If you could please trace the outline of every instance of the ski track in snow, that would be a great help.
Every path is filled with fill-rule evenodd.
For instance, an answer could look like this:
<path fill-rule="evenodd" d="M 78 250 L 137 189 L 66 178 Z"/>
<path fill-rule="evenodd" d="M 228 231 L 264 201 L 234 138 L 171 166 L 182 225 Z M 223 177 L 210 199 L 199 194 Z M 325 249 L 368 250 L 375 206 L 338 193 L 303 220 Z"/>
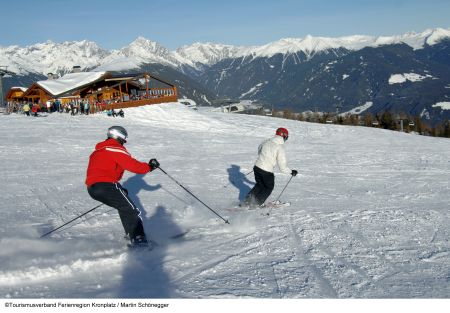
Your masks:
<path fill-rule="evenodd" d="M 312 124 L 266 117 L 192 111 L 177 103 L 125 110 L 125 119 L 96 115 L 71 117 L 65 114 L 52 114 L 44 118 L 30 118 L 14 114 L 0 116 L 0 129 L 5 136 L 0 144 L 1 168 L 5 183 L 0 198 L 1 221 L 0 236 L 0 295 L 4 298 L 361 298 L 446 298 L 450 293 L 449 199 L 450 143 L 448 139 L 432 138 L 368 128 Z M 116 210 L 103 206 L 42 240 L 39 236 L 97 205 L 88 195 L 83 184 L 88 157 L 96 143 L 105 137 L 106 129 L 113 124 L 125 125 L 130 135 L 127 147 L 136 159 L 145 160 L 156 157 L 167 172 L 219 213 L 230 220 L 230 225 L 225 224 L 160 171 L 144 175 L 125 174 L 122 182 L 140 208 L 147 234 L 159 244 L 152 252 L 128 251 Z M 229 211 L 253 186 L 253 175 L 243 176 L 251 171 L 259 143 L 282 125 L 291 131 L 286 150 L 290 167 L 298 169 L 300 174 L 291 181 L 282 198 L 292 206 L 274 209 L 268 217 L 257 211 Z M 288 176 L 277 174 L 275 189 L 270 199 L 276 198 L 288 180 Z M 186 235 L 176 239 L 169 238 L 186 231 Z"/>

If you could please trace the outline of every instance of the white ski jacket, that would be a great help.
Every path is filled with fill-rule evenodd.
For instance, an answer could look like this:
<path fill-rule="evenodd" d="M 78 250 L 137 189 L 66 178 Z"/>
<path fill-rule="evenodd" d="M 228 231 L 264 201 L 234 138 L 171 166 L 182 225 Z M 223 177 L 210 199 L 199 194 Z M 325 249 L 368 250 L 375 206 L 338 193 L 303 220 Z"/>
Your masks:
<path fill-rule="evenodd" d="M 254 165 L 265 171 L 273 173 L 277 164 L 281 172 L 287 174 L 291 174 L 291 169 L 287 167 L 287 162 L 284 147 L 284 140 L 281 136 L 277 136 L 268 139 L 261 143 L 258 149 L 258 157 Z"/>

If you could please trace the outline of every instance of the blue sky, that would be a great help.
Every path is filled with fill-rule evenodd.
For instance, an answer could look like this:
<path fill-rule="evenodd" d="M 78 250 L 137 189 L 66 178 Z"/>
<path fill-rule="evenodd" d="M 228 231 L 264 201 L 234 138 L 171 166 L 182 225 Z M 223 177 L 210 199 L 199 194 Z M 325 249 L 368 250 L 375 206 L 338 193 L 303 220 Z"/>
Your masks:
<path fill-rule="evenodd" d="M 25 46 L 50 40 L 58 42 L 88 39 L 96 42 L 105 49 L 118 49 L 127 45 L 139 36 L 158 42 L 172 51 L 180 46 L 197 42 L 210 42 L 237 45 L 260 45 L 288 37 L 300 38 L 309 34 L 314 36 L 337 37 L 357 34 L 366 35 L 396 35 L 411 31 L 419 32 L 429 28 L 441 27 L 450 28 L 450 0 L 313 0 L 309 1 L 297 0 L 224 0 L 220 1 L 208 0 L 161 1 L 145 0 L 46 0 L 34 1 L 29 0 L 15 1 L 8 0 L 0 2 L 0 15 L 3 29 L 0 36 L 0 46 L 18 45 Z"/>

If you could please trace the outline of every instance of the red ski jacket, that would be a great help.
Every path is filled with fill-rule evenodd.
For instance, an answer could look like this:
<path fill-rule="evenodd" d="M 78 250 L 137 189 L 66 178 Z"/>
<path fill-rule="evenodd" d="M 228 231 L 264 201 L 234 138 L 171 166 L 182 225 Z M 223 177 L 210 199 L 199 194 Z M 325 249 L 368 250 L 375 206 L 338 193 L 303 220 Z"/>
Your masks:
<path fill-rule="evenodd" d="M 97 144 L 94 151 L 90 156 L 89 162 L 87 170 L 86 185 L 89 186 L 99 182 L 107 182 L 116 183 L 121 179 L 125 170 L 139 174 L 143 174 L 147 173 L 151 170 L 149 165 L 145 162 L 141 162 L 133 158 L 124 146 L 114 139 L 108 139 Z"/>

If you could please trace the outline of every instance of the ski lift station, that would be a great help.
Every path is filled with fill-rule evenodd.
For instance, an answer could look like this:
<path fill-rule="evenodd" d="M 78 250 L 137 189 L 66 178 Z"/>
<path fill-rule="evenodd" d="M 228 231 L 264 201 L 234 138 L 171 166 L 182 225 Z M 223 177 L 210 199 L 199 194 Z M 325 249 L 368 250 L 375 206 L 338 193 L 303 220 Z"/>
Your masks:
<path fill-rule="evenodd" d="M 195 110 L 197 110 L 197 103 L 193 100 L 185 98 L 183 99 L 178 100 L 179 103 L 183 104 L 187 107 L 191 108 Z"/>
<path fill-rule="evenodd" d="M 263 110 L 263 106 L 254 102 L 250 100 L 241 100 L 223 99 L 220 99 L 212 101 L 212 104 L 215 108 L 212 110 L 216 112 L 231 113 L 245 113 L 259 110 Z"/>

